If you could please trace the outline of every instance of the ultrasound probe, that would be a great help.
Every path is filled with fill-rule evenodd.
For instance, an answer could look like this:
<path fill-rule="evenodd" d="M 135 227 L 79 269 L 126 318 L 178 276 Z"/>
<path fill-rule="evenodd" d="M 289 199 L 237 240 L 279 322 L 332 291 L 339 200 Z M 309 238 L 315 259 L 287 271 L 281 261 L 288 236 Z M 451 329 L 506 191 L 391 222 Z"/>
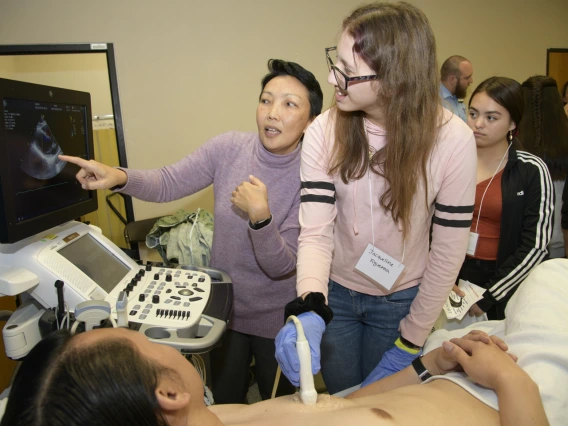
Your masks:
<path fill-rule="evenodd" d="M 292 315 L 288 317 L 287 322 L 293 321 L 297 330 L 297 336 L 296 347 L 300 363 L 300 400 L 306 405 L 314 405 L 317 401 L 317 393 L 315 389 L 314 380 L 312 372 L 311 358 L 311 354 L 308 340 L 306 339 L 302 325 L 299 319 L 295 316 Z"/>

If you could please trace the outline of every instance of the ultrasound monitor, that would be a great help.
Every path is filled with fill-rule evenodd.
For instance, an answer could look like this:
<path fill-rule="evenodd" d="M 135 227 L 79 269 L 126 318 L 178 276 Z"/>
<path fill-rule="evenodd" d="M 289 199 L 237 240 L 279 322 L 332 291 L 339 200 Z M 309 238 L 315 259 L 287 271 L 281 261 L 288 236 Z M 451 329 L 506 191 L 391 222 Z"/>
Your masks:
<path fill-rule="evenodd" d="M 0 243 L 13 243 L 96 210 L 98 206 L 96 194 L 92 191 L 83 190 L 75 178 L 78 167 L 59 160 L 58 155 L 63 154 L 89 159 L 93 158 L 92 121 L 89 93 L 5 79 L 0 80 Z"/>

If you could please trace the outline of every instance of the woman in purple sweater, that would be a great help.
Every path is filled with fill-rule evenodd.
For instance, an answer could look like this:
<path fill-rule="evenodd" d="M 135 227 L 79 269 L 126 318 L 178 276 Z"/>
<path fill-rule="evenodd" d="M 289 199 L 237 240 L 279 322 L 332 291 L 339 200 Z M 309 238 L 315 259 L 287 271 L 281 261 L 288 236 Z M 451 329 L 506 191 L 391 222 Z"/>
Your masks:
<path fill-rule="evenodd" d="M 216 403 L 245 403 L 249 379 L 249 366 L 254 356 L 260 394 L 263 399 L 269 399 L 277 368 L 274 340 L 283 322 L 285 304 L 295 296 L 297 240 L 300 228 L 298 216 L 300 201 L 300 143 L 306 128 L 321 111 L 323 96 L 320 86 L 313 74 L 296 63 L 270 59 L 268 63 L 269 72 L 261 81 L 262 88 L 256 113 L 258 133 L 229 132 L 215 137 L 175 164 L 158 169 L 140 170 L 113 168 L 96 162 L 62 155 L 61 159 L 82 167 L 76 176 L 83 188 L 91 190 L 113 188 L 145 201 L 166 202 L 185 197 L 214 184 L 215 228 L 210 266 L 224 270 L 230 275 L 234 284 L 234 304 L 228 330 L 222 340 L 222 347 L 211 352 L 212 388 Z M 279 389 L 279 394 L 293 393 L 293 387 L 286 381 Z"/>

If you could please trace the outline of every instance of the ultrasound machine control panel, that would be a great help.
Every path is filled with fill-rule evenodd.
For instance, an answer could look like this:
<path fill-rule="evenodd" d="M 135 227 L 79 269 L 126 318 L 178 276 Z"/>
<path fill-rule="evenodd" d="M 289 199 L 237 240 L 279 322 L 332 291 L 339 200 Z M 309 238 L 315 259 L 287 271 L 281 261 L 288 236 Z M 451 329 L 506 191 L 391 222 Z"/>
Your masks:
<path fill-rule="evenodd" d="M 193 312 L 203 312 L 211 291 L 211 281 L 209 276 L 203 272 L 195 271 L 168 270 L 164 268 L 155 268 L 149 265 L 137 273 L 125 287 L 126 294 L 133 297 L 133 301 L 129 302 L 128 307 L 129 321 L 144 323 L 150 322 L 156 325 L 172 327 L 186 326 L 195 322 L 197 316 Z"/>

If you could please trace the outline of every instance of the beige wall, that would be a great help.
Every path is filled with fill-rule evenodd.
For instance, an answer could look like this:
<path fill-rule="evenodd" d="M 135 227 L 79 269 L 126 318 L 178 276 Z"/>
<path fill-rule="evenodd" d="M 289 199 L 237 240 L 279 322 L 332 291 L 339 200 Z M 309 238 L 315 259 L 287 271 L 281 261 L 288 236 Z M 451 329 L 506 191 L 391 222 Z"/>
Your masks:
<path fill-rule="evenodd" d="M 0 77 L 64 88 L 89 92 L 91 96 L 91 104 L 92 114 L 99 116 L 113 114 L 106 57 L 106 53 L 94 52 L 86 54 L 22 55 L 0 56 Z"/>
<path fill-rule="evenodd" d="M 315 73 L 324 88 L 326 106 L 332 91 L 326 83 L 327 73 L 323 52 L 324 47 L 334 45 L 341 19 L 360 4 L 361 0 L 218 0 L 214 1 L 182 0 L 159 1 L 149 0 L 100 0 L 93 2 L 82 0 L 0 0 L 0 43 L 5 44 L 83 42 L 114 42 L 129 163 L 132 167 L 145 168 L 165 165 L 192 151 L 211 136 L 232 129 L 254 131 L 259 80 L 264 73 L 267 59 L 273 57 L 296 61 Z M 568 47 L 568 27 L 565 22 L 568 11 L 568 2 L 564 0 L 479 0 L 474 2 L 458 0 L 416 0 L 411 2 L 422 8 L 429 17 L 437 37 L 439 60 L 456 53 L 468 57 L 473 63 L 476 83 L 496 73 L 523 80 L 531 75 L 546 72 L 546 49 L 550 47 Z M 138 219 L 169 212 L 179 207 L 194 209 L 198 206 L 212 209 L 212 190 L 208 189 L 187 199 L 165 205 L 135 202 L 135 212 Z"/>

